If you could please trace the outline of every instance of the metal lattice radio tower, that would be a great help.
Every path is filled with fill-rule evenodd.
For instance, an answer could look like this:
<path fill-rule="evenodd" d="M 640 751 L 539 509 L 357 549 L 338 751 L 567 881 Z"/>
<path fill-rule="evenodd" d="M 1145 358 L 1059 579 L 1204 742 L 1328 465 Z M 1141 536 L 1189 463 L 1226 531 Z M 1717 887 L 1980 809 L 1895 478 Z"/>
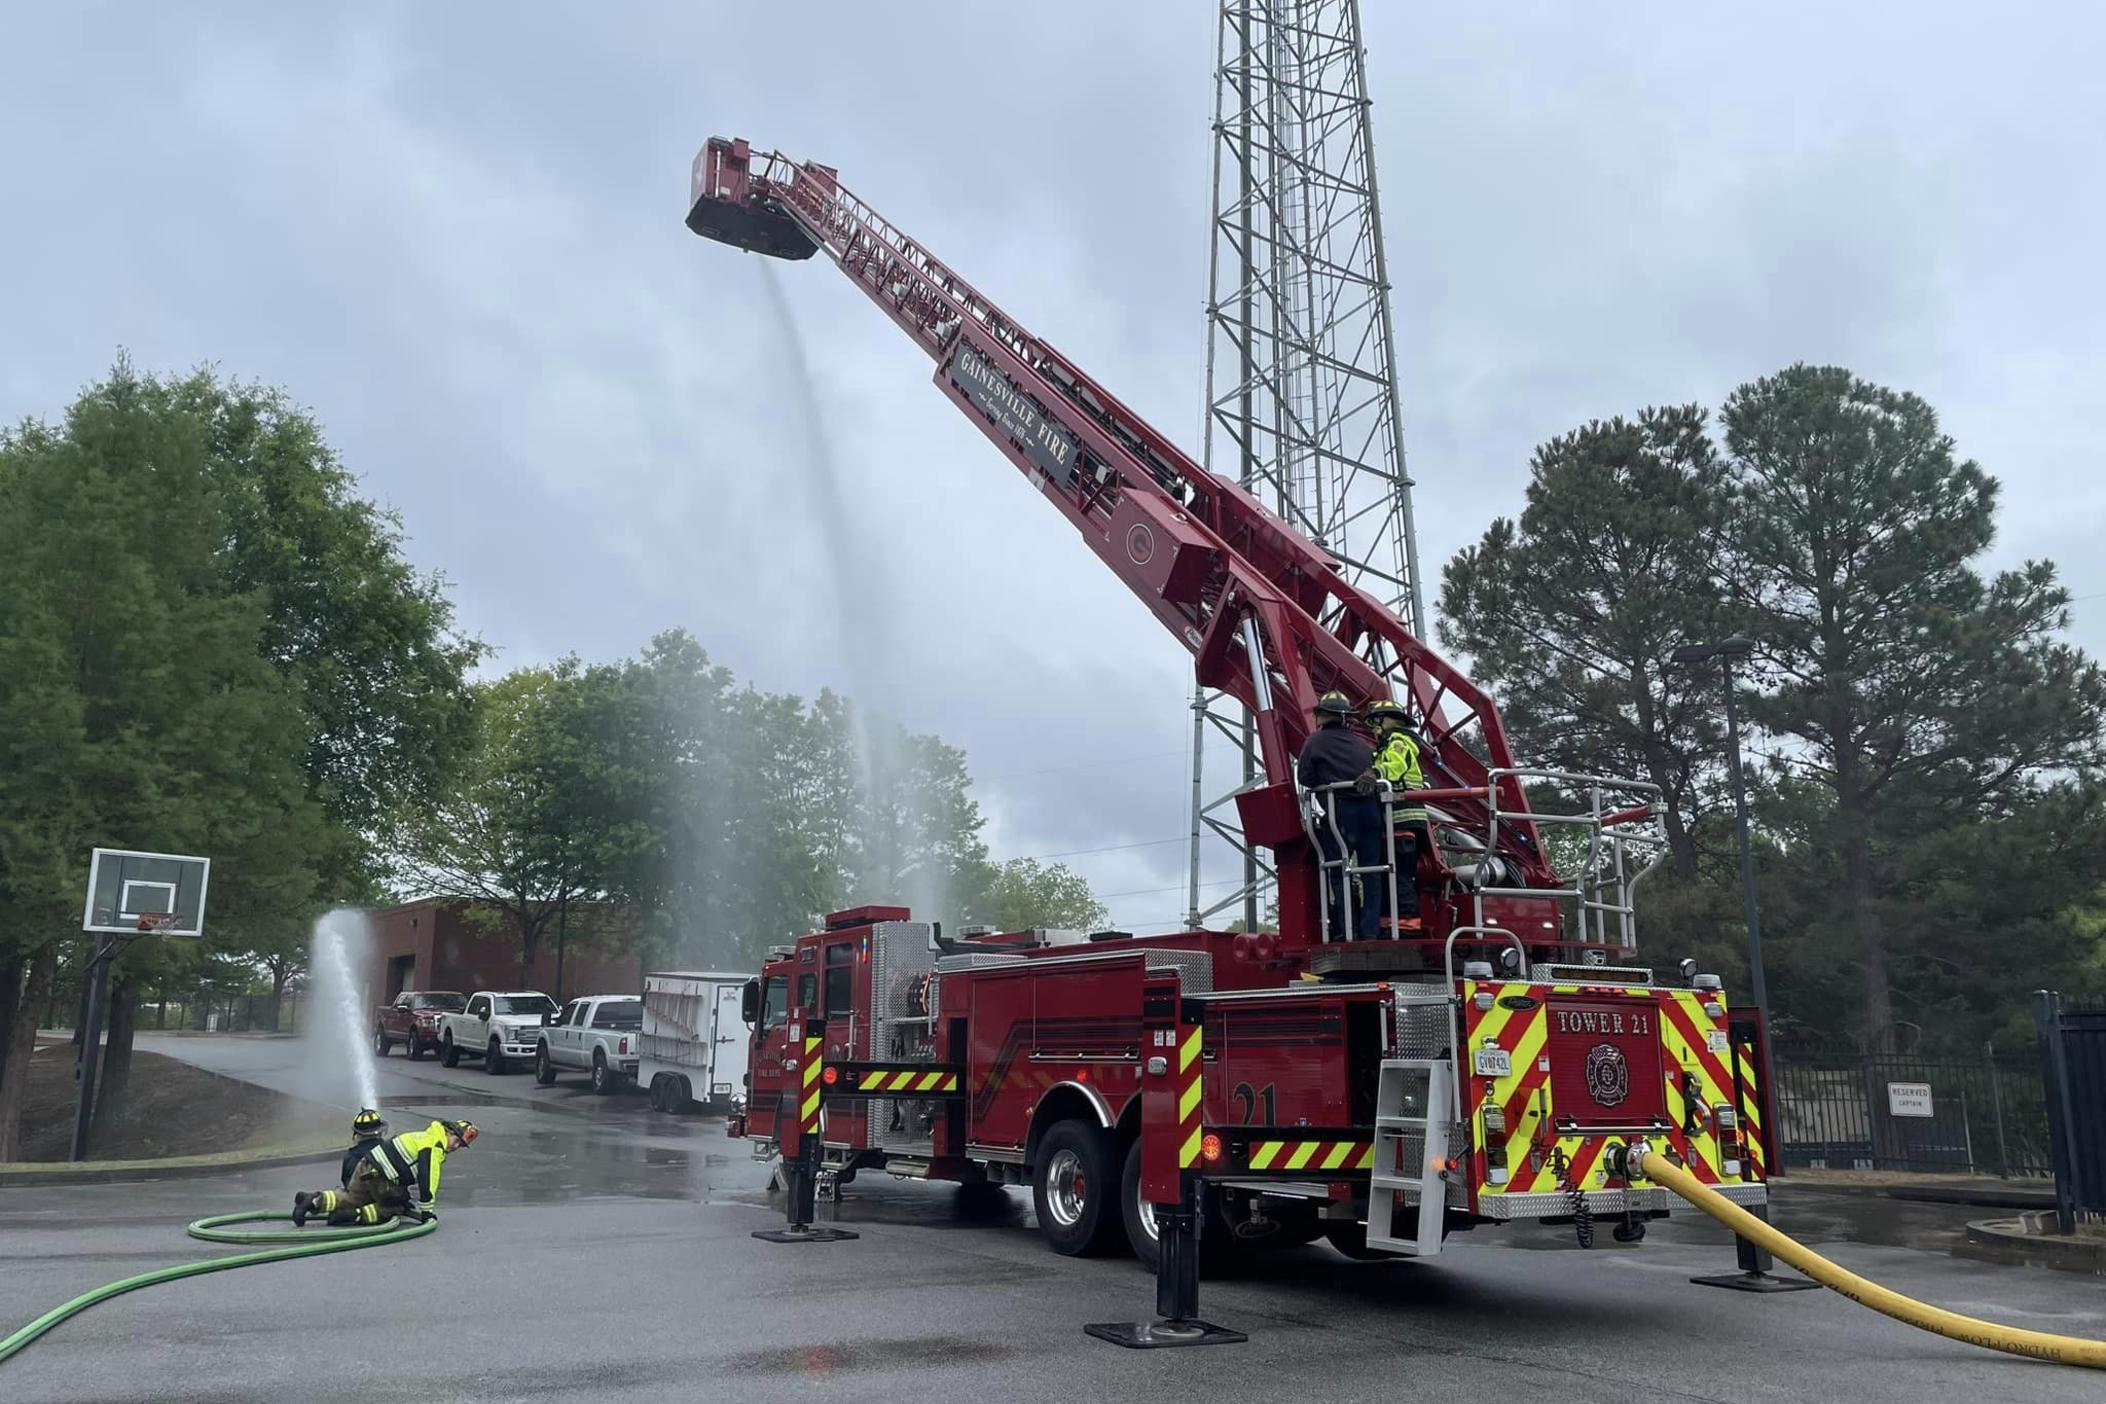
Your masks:
<path fill-rule="evenodd" d="M 1235 478 L 1296 530 L 1333 553 L 1350 582 L 1384 600 L 1420 638 L 1425 626 L 1397 386 L 1395 341 L 1383 244 L 1358 0 L 1222 0 L 1218 32 L 1204 461 L 1210 472 Z M 1189 920 L 1194 926 L 1237 906 L 1248 926 L 1256 926 L 1271 864 L 1243 843 L 1232 796 L 1259 773 L 1250 719 L 1233 700 L 1202 688 L 1194 696 Z M 1234 891 L 1202 904 L 1201 861 L 1209 832 L 1242 852 L 1242 878 Z M 1208 775 L 1208 734 L 1228 739 L 1230 755 L 1217 749 Z"/>

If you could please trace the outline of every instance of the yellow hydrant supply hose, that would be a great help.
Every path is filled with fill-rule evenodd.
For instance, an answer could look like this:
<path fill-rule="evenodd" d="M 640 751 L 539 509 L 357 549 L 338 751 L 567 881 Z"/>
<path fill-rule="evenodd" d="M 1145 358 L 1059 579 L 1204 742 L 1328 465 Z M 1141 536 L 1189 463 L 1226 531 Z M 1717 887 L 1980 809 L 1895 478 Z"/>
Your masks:
<path fill-rule="evenodd" d="M 1636 1157 L 1636 1169 L 1644 1176 L 1669 1189 L 1749 1241 L 1754 1242 L 1814 1280 L 1856 1302 L 1912 1326 L 1975 1346 L 2056 1363 L 2095 1369 L 2106 1368 L 2106 1342 L 2006 1326 L 1930 1306 L 1865 1279 L 1823 1257 L 1717 1193 L 1657 1152 L 1645 1148 Z"/>
<path fill-rule="evenodd" d="M 218 1242 L 286 1245 L 149 1271 L 104 1285 L 64 1303 L 0 1339 L 0 1364 L 5 1362 L 54 1327 L 91 1306 L 136 1289 L 201 1274 L 276 1261 L 363 1248 L 420 1237 L 437 1229 L 436 1218 L 413 1224 L 400 1221 L 368 1226 L 297 1228 L 272 1231 L 232 1230 L 227 1225 L 255 1222 L 289 1221 L 289 1214 L 256 1212 L 203 1218 L 187 1225 L 191 1237 Z"/>

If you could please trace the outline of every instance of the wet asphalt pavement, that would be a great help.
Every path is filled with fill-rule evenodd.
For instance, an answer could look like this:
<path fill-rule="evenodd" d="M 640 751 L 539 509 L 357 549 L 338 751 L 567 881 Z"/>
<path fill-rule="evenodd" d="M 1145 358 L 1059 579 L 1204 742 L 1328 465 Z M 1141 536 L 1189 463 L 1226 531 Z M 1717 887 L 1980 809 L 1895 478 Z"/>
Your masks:
<path fill-rule="evenodd" d="M 844 1196 L 839 1220 L 863 1234 L 857 1242 L 781 1247 L 747 1236 L 781 1221 L 765 1191 L 767 1171 L 713 1119 L 660 1117 L 638 1095 L 593 1098 L 574 1077 L 544 1091 L 527 1076 L 408 1062 L 398 1053 L 383 1064 L 381 1093 L 399 1130 L 423 1115 L 469 1114 L 486 1135 L 447 1167 L 439 1234 L 398 1246 L 252 1268 L 145 1289 L 89 1310 L 0 1368 L 2 1401 L 301 1401 L 627 1399 L 1196 1400 L 1604 1400 L 2097 1401 L 2106 1395 L 2097 1376 L 1993 1355 L 1915 1332 L 1822 1291 L 1759 1298 L 1689 1286 L 1687 1276 L 1731 1267 L 1730 1240 L 1703 1221 L 1678 1216 L 1638 1246 L 1577 1250 L 1567 1230 L 1477 1230 L 1428 1263 L 1351 1264 L 1320 1245 L 1272 1255 L 1263 1270 L 1203 1285 L 1203 1314 L 1251 1333 L 1248 1345 L 1132 1353 L 1083 1337 L 1084 1322 L 1148 1317 L 1153 1283 L 1129 1260 L 1063 1260 L 1039 1245 L 1022 1191 L 994 1214 L 967 1214 L 951 1187 L 862 1178 Z M 0 1190 L 0 1331 L 112 1278 L 228 1252 L 183 1236 L 190 1218 L 288 1204 L 293 1191 L 331 1182 L 333 1163 L 199 1179 Z M 2038 1329 L 2106 1338 L 2106 1280 L 1950 1257 L 1968 1210 L 1790 1190 L 1778 1221 L 1857 1272 L 1939 1305 Z M 301 1055 L 289 1040 L 153 1039 L 153 1049 L 297 1094 Z"/>

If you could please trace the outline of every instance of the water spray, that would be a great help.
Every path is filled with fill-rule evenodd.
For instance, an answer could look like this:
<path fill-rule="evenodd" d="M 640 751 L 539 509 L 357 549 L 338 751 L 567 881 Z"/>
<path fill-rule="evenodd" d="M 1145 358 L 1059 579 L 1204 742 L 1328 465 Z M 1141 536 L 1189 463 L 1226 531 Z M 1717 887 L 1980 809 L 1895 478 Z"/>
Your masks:
<path fill-rule="evenodd" d="M 315 925 L 310 968 L 318 1017 L 311 1023 L 307 1044 L 307 1070 L 314 1086 L 339 1105 L 370 1109 L 380 1104 L 376 1072 L 368 1044 L 364 999 L 365 973 L 370 963 L 371 941 L 366 917 L 356 909 L 338 908 L 324 915 Z"/>

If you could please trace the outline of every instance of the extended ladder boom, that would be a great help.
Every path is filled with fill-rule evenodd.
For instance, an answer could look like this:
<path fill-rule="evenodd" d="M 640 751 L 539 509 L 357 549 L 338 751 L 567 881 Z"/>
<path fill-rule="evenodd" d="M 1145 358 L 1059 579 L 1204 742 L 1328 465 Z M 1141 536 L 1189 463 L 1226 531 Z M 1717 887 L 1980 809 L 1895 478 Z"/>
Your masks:
<path fill-rule="evenodd" d="M 694 163 L 688 226 L 705 237 L 771 256 L 802 260 L 821 250 L 938 363 L 934 383 L 1061 509 L 1092 549 L 1193 653 L 1199 682 L 1236 697 L 1254 715 L 1266 782 L 1237 796 L 1246 839 L 1278 850 L 1283 928 L 1314 907 L 1313 864 L 1286 861 L 1306 840 L 1294 789 L 1293 762 L 1310 731 L 1312 705 L 1324 690 L 1342 690 L 1360 706 L 1387 697 L 1407 698 L 1422 718 L 1428 785 L 1448 792 L 1442 807 L 1480 831 L 1496 803 L 1501 848 L 1530 888 L 1556 885 L 1516 777 L 1490 774 L 1516 766 L 1497 709 L 1485 694 L 1405 627 L 1379 600 L 1349 582 L 1333 557 L 1289 527 L 1240 486 L 1207 472 L 1123 403 L 839 183 L 835 169 L 752 150 L 746 141 L 712 137 Z"/>

